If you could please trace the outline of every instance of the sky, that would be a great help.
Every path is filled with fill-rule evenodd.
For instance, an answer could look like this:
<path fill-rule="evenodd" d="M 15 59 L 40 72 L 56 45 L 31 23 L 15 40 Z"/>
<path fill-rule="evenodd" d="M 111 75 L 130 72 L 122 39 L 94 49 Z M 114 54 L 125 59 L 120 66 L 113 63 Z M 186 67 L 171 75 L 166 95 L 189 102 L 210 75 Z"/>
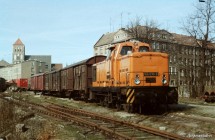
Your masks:
<path fill-rule="evenodd" d="M 180 21 L 190 13 L 194 12 L 194 4 L 199 3 L 198 0 L 0 0 L 0 60 L 3 59 L 12 64 L 12 46 L 19 37 L 25 45 L 25 55 L 52 55 L 52 63 L 61 63 L 65 66 L 93 56 L 93 47 L 102 35 L 108 32 L 116 31 L 122 27 L 124 27 L 137 16 L 143 19 L 155 20 L 159 23 L 160 28 L 169 30 L 169 31 L 181 34 L 183 33 L 180 29 L 181 25 Z"/>

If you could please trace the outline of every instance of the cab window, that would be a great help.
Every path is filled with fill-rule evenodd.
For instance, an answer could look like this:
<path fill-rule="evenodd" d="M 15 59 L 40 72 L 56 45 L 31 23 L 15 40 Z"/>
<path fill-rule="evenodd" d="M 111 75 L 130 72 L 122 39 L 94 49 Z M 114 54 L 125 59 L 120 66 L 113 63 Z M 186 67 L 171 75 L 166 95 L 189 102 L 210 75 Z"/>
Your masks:
<path fill-rule="evenodd" d="M 145 46 L 140 46 L 139 48 L 139 52 L 148 52 L 149 50 L 149 48 Z"/>
<path fill-rule="evenodd" d="M 123 46 L 120 53 L 122 55 L 127 55 L 129 51 L 132 52 L 132 46 Z"/>

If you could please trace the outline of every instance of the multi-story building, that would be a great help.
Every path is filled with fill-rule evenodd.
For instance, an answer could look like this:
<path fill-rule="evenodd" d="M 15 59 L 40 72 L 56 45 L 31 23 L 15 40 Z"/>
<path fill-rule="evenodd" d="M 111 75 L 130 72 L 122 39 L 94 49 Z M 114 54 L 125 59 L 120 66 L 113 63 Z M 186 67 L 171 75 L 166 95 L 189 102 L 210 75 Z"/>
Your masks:
<path fill-rule="evenodd" d="M 144 36 L 150 36 L 148 41 L 152 47 L 153 51 L 160 52 L 165 52 L 169 54 L 169 60 L 170 82 L 170 86 L 178 86 L 179 95 L 184 97 L 188 97 L 193 96 L 193 97 L 202 95 L 205 90 L 203 91 L 200 85 L 200 81 L 202 81 L 202 75 L 204 75 L 204 81 L 205 79 L 204 85 L 206 88 L 215 86 L 215 73 L 212 73 L 215 67 L 215 62 L 213 57 L 215 56 L 215 44 L 209 43 L 207 48 L 203 48 L 201 45 L 201 41 L 197 41 L 192 37 L 171 33 L 167 32 L 169 31 L 156 29 L 155 33 L 151 32 L 150 34 Z M 130 31 L 123 29 L 119 29 L 118 31 L 111 33 L 104 34 L 96 43 L 94 46 L 94 55 L 106 55 L 107 49 L 111 46 L 117 43 L 127 41 L 138 41 Z M 202 67 L 206 66 L 204 72 L 206 73 L 202 74 Z M 203 56 L 206 56 L 205 62 L 203 62 Z"/>
<path fill-rule="evenodd" d="M 30 77 L 35 74 L 41 73 L 45 72 L 45 62 L 43 62 L 35 60 L 27 60 L 29 61 L 20 62 L 22 63 L 8 65 L 4 67 L 0 68 L 0 77 L 2 77 L 9 81 L 15 79 L 25 78 L 29 79 L 30 82 Z"/>

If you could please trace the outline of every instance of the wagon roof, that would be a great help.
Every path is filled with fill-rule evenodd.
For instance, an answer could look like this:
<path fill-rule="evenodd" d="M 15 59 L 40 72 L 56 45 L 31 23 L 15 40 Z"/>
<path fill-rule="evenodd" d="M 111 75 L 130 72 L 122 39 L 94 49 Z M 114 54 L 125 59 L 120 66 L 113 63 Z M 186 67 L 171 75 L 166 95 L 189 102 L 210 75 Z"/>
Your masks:
<path fill-rule="evenodd" d="M 94 56 L 92 57 L 78 62 L 70 65 L 62 69 L 65 69 L 77 66 L 85 64 L 89 64 L 87 63 L 92 59 L 94 59 L 98 57 L 98 58 L 101 57 L 107 57 L 102 55 L 96 55 L 98 56 Z"/>
<path fill-rule="evenodd" d="M 32 76 L 31 77 L 39 76 L 44 74 L 46 73 L 37 73 L 39 74 L 35 74 Z"/>

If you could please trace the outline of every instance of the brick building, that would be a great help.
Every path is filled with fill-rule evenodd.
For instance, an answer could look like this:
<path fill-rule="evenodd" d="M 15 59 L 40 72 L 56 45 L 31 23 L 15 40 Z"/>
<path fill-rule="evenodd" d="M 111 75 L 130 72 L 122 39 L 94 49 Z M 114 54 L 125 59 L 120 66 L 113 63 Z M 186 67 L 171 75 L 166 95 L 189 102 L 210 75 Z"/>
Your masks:
<path fill-rule="evenodd" d="M 196 41 L 193 37 L 171 33 L 165 30 L 156 29 L 156 32 L 152 32 L 149 34 L 150 38 L 149 43 L 152 47 L 153 51 L 160 52 L 165 52 L 169 54 L 169 60 L 170 82 L 170 86 L 178 86 L 179 95 L 185 97 L 195 96 L 199 96 L 203 94 L 208 88 L 214 88 L 215 82 L 215 73 L 213 72 L 215 67 L 215 62 L 213 57 L 215 56 L 215 43 L 208 43 L 208 48 L 202 48 L 201 41 Z M 119 29 L 118 31 L 102 35 L 100 39 L 96 43 L 94 46 L 94 55 L 106 55 L 107 48 L 117 43 L 127 41 L 138 41 L 131 33 L 131 32 L 125 29 Z M 205 82 L 204 83 L 205 88 L 203 92 L 200 86 L 201 76 L 202 71 L 201 70 L 203 66 L 207 66 L 205 68 L 206 70 L 204 74 L 204 78 Z M 205 54 L 207 56 L 204 63 L 202 59 Z M 144 31 L 144 26 L 142 26 L 142 27 Z"/>

